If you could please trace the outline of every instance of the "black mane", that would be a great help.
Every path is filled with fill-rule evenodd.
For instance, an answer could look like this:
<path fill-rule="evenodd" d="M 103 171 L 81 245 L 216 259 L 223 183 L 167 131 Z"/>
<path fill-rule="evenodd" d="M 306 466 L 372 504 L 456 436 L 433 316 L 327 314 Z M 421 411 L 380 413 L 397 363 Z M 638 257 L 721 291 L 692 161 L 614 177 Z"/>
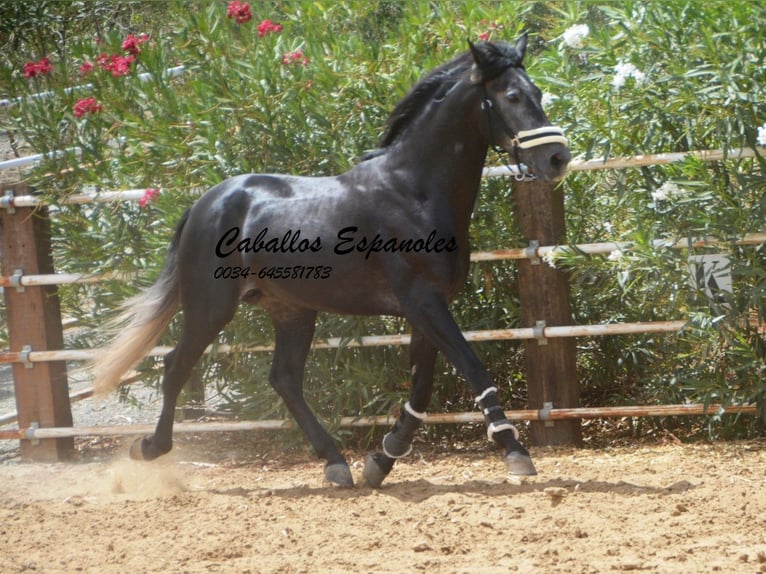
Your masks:
<path fill-rule="evenodd" d="M 448 62 L 436 68 L 423 77 L 395 107 L 387 121 L 387 130 L 380 142 L 380 146 L 385 148 L 394 143 L 406 128 L 421 112 L 429 102 L 442 96 L 469 70 L 473 62 L 470 56 L 470 52 L 466 51 Z"/>
<path fill-rule="evenodd" d="M 484 42 L 471 46 L 471 50 L 463 52 L 448 62 L 427 73 L 395 107 L 386 123 L 387 129 L 380 141 L 380 148 L 386 148 L 395 143 L 405 130 L 421 113 L 430 101 L 440 99 L 462 78 L 470 72 L 475 62 L 472 51 L 481 55 L 480 73 L 482 82 L 491 80 L 510 67 L 522 67 L 522 56 L 515 47 L 503 42 Z M 380 155 L 383 151 L 377 150 L 369 156 Z"/>

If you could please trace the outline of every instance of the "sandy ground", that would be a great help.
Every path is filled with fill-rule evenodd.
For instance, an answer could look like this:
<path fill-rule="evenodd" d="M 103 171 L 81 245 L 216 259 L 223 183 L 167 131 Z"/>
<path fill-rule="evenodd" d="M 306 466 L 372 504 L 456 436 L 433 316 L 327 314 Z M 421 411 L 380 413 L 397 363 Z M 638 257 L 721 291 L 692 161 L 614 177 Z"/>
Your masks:
<path fill-rule="evenodd" d="M 497 453 L 483 448 L 450 454 L 418 452 L 398 464 L 382 489 L 340 489 L 322 482 L 322 465 L 306 454 L 248 455 L 229 449 L 221 434 L 186 440 L 161 462 L 137 463 L 126 458 L 124 444 L 109 456 L 87 462 L 46 465 L 7 461 L 0 466 L 0 572 L 91 573 L 157 572 L 296 573 L 304 572 L 465 573 L 547 572 L 578 573 L 626 571 L 669 572 L 766 572 L 766 440 L 706 445 L 668 445 L 589 449 L 532 449 L 540 475 L 522 480 L 507 477 Z M 355 478 L 360 479 L 362 453 L 350 453 Z"/>

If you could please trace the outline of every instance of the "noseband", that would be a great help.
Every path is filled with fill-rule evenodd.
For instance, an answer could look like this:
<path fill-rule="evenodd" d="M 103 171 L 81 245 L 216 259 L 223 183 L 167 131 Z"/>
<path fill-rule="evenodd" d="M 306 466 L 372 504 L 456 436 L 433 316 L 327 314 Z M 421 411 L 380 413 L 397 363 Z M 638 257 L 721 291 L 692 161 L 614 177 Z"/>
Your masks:
<path fill-rule="evenodd" d="M 490 133 L 492 133 L 492 122 L 498 123 L 503 132 L 511 139 L 512 152 L 518 167 L 518 173 L 514 172 L 514 176 L 517 180 L 534 179 L 534 175 L 530 174 L 528 168 L 521 160 L 520 151 L 547 144 L 554 143 L 569 144 L 562 128 L 551 125 L 529 130 L 521 130 L 517 133 L 510 127 L 502 116 L 496 109 L 492 99 L 484 88 L 484 99 L 481 103 L 481 108 L 486 114 Z M 497 146 L 493 146 L 498 153 L 512 153 L 507 150 L 502 149 Z"/>

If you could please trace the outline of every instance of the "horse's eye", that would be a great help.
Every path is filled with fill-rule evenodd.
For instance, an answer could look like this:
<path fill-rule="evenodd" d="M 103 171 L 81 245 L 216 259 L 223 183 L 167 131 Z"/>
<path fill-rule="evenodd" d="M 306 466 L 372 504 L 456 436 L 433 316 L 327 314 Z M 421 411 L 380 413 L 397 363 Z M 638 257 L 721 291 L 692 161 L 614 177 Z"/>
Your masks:
<path fill-rule="evenodd" d="M 518 102 L 520 98 L 520 94 L 519 90 L 515 89 L 510 89 L 506 91 L 506 98 L 511 102 Z"/>

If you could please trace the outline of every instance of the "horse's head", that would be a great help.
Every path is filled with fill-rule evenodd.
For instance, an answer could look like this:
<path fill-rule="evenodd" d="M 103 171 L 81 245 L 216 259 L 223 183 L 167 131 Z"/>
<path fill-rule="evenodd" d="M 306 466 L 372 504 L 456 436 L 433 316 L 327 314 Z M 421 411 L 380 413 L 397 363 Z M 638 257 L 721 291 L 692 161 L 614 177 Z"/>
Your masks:
<path fill-rule="evenodd" d="M 524 34 L 514 46 L 501 42 L 486 42 L 475 45 L 469 42 L 474 63 L 471 73 L 471 81 L 483 91 L 481 105 L 484 117 L 482 129 L 491 145 L 504 148 L 516 163 L 525 164 L 533 174 L 543 181 L 557 181 L 563 177 L 571 157 L 563 131 L 550 123 L 541 105 L 541 92 L 528 77 L 522 63 L 526 49 L 527 40 Z"/>

